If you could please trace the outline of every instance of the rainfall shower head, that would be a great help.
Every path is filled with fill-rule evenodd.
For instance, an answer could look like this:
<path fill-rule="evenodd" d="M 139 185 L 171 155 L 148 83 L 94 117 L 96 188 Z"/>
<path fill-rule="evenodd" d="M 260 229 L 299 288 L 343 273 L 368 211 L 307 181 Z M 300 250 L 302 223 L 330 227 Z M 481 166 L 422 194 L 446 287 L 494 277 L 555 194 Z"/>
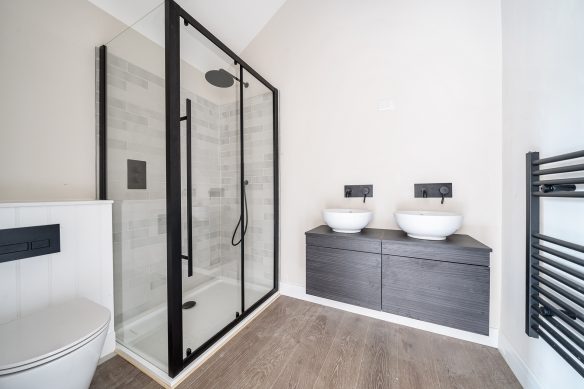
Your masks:
<path fill-rule="evenodd" d="M 232 74 L 221 68 L 220 69 L 207 71 L 205 74 L 205 78 L 211 85 L 222 88 L 229 88 L 234 84 L 234 80 L 241 81 L 236 77 L 232 75 Z M 249 85 L 246 81 L 242 84 L 247 88 Z"/>
<path fill-rule="evenodd" d="M 232 75 L 223 69 L 217 70 L 211 70 L 205 73 L 205 79 L 211 84 L 217 87 L 224 88 L 231 87 L 234 83 L 234 79 Z"/>

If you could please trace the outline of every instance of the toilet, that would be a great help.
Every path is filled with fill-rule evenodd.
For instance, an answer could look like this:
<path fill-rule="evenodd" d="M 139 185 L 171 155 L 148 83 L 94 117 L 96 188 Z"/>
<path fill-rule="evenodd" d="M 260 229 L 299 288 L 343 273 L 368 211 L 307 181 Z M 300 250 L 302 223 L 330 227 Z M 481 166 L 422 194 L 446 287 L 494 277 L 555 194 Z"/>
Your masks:
<path fill-rule="evenodd" d="M 0 326 L 0 389 L 16 388 L 21 389 L 55 388 L 66 389 L 85 389 L 89 387 L 102 350 L 110 320 L 110 311 L 104 307 L 84 298 L 79 298 L 62 304 L 50 306 Z"/>

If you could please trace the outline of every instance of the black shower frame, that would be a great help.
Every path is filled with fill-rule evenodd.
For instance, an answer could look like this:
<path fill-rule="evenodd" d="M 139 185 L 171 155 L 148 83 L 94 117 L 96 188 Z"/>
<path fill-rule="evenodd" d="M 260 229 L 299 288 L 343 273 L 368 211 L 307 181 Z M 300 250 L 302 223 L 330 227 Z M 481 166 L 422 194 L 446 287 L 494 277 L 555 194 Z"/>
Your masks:
<path fill-rule="evenodd" d="M 169 376 L 174 377 L 195 359 L 208 349 L 274 294 L 278 291 L 279 196 L 278 185 L 278 90 L 273 86 L 174 1 L 165 0 L 165 47 L 167 150 L 167 211 L 168 215 L 167 256 L 168 324 Z M 274 208 L 274 288 L 246 310 L 245 308 L 244 247 L 243 231 L 241 250 L 241 287 L 242 299 L 241 314 L 234 316 L 234 320 L 189 355 L 183 358 L 182 299 L 181 228 L 180 123 L 180 39 L 181 18 L 231 58 L 272 92 L 273 98 Z M 243 111 L 241 107 L 243 103 L 243 93 L 240 97 L 240 137 L 243 149 Z M 240 187 L 243 195 L 244 163 L 242 154 L 241 159 Z M 241 206 L 241 221 L 245 210 Z M 243 90 L 241 78 L 240 91 Z"/>
<path fill-rule="evenodd" d="M 231 50 L 180 6 L 172 0 L 165 0 L 165 58 L 166 162 L 167 248 L 167 267 L 168 375 L 174 377 L 271 297 L 278 291 L 279 257 L 279 169 L 278 146 L 278 90 Z M 243 68 L 273 93 L 273 136 L 274 236 L 274 270 L 273 289 L 245 310 L 244 246 L 243 227 L 241 231 L 241 313 L 234 316 L 234 320 L 183 359 L 182 279 L 182 266 L 181 191 L 180 124 L 181 120 L 180 103 L 180 39 L 181 17 L 183 22 L 193 27 L 222 51 L 234 60 L 235 64 L 240 65 L 240 129 L 241 149 L 243 153 Z M 106 133 L 107 129 L 106 106 L 106 46 L 101 46 L 99 52 L 100 59 L 99 66 L 99 199 L 107 199 L 107 162 Z M 241 159 L 240 190 L 243 197 L 244 160 L 242 152 Z M 243 204 L 241 204 L 241 217 L 243 221 Z"/>

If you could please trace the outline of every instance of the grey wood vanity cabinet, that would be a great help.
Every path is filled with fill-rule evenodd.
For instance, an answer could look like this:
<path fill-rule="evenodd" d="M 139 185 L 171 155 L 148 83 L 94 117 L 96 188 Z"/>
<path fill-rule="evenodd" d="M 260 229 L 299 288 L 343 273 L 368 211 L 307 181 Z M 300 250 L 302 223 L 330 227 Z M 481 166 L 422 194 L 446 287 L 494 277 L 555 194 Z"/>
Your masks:
<path fill-rule="evenodd" d="M 359 234 L 345 234 L 333 232 L 329 227 L 322 225 L 306 233 L 307 293 L 326 298 L 464 330 L 488 335 L 489 325 L 489 266 L 491 249 L 467 235 L 453 235 L 444 241 L 427 241 L 409 238 L 403 231 L 375 229 L 365 229 Z"/>
<path fill-rule="evenodd" d="M 334 300 L 377 310 L 381 310 L 381 244 L 382 230 L 367 229 L 358 234 L 343 234 L 334 232 L 327 226 L 322 226 L 306 233 L 307 281 L 307 293 Z"/>

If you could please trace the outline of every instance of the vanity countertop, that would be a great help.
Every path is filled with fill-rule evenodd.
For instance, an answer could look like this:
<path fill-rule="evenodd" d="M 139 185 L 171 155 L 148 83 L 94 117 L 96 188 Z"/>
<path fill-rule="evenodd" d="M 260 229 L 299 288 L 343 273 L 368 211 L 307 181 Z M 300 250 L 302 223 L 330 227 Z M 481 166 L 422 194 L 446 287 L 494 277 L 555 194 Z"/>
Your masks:
<path fill-rule="evenodd" d="M 383 244 L 397 244 L 416 245 L 420 247 L 429 248 L 456 250 L 462 249 L 489 253 L 492 249 L 468 235 L 462 234 L 454 234 L 450 236 L 445 240 L 437 241 L 417 239 L 408 237 L 406 233 L 401 230 L 366 228 L 360 232 L 351 234 L 334 232 L 328 225 L 321 225 L 305 233 L 306 235 L 345 239 L 349 240 L 382 241 Z"/>

